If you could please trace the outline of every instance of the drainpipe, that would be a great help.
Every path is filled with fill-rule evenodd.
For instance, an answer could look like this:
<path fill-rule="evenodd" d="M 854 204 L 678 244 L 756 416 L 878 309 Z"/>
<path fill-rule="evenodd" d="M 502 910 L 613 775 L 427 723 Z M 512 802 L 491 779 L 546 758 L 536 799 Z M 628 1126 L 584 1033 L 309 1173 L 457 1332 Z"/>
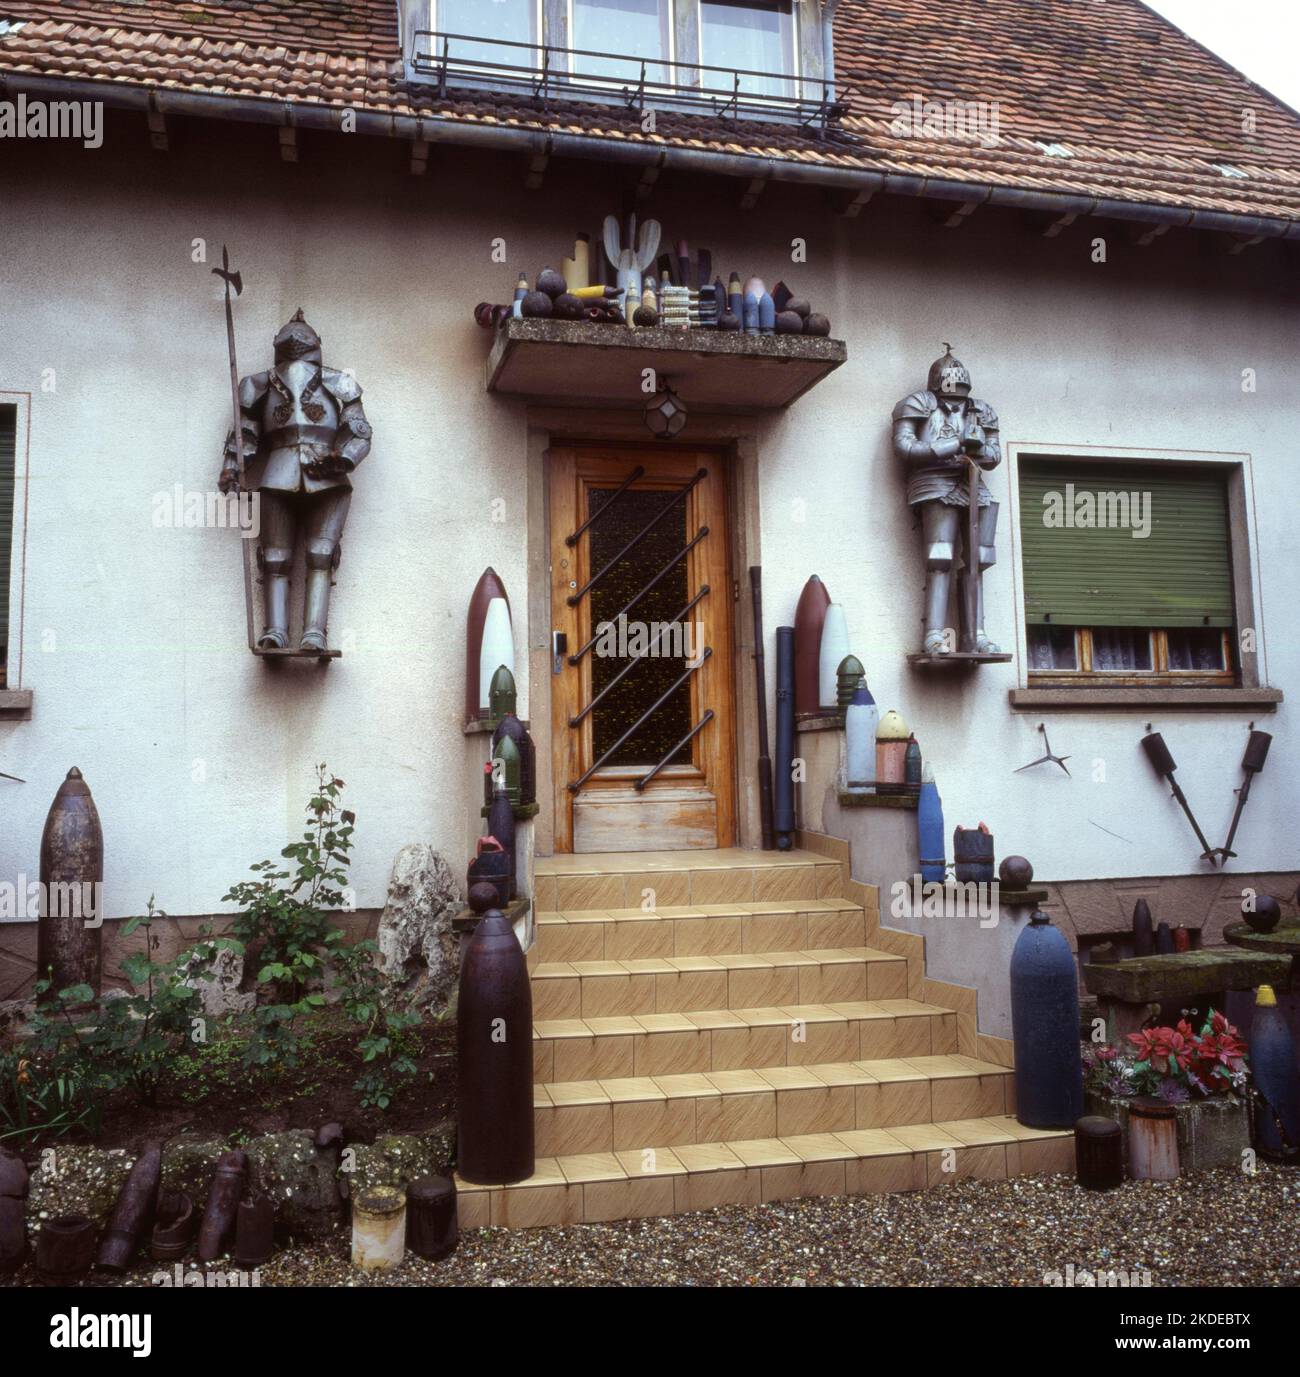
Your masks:
<path fill-rule="evenodd" d="M 357 133 L 532 155 L 540 153 L 634 166 L 791 183 L 857 193 L 865 190 L 923 198 L 1110 219 L 1224 233 L 1240 237 L 1300 240 L 1300 219 L 1259 217 L 1019 188 L 689 148 L 462 121 L 443 116 L 389 115 L 359 109 L 353 112 Z M 240 122 L 339 131 L 343 107 L 215 95 L 9 72 L 0 76 L 0 98 L 11 99 L 20 91 L 34 98 L 101 102 L 110 107 Z"/>

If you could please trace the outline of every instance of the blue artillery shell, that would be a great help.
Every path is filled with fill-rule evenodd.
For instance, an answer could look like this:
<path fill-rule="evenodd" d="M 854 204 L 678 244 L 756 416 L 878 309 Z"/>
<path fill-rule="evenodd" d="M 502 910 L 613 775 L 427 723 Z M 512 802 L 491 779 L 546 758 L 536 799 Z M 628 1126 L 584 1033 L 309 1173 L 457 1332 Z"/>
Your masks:
<path fill-rule="evenodd" d="M 1293 1152 L 1300 1144 L 1300 1074 L 1297 1070 L 1295 1045 L 1283 1012 L 1278 1006 L 1255 1006 L 1249 1043 L 1249 1059 L 1257 1093 L 1262 1103 L 1256 1104 L 1255 1133 L 1257 1144 L 1266 1152 L 1282 1155 L 1286 1147 L 1280 1134 L 1284 1131 Z"/>
<path fill-rule="evenodd" d="M 922 782 L 918 803 L 917 818 L 920 873 L 922 880 L 926 882 L 942 883 L 945 878 L 946 851 L 945 846 L 945 831 L 941 799 L 934 780 Z"/>
<path fill-rule="evenodd" d="M 1041 911 L 1036 911 L 1016 942 L 1010 964 L 1010 988 L 1014 1047 L 1017 1117 L 1022 1124 L 1036 1128 L 1070 1128 L 1083 1114 L 1082 1064 L 1080 1051 L 1078 986 L 1075 961 L 1066 938 Z"/>

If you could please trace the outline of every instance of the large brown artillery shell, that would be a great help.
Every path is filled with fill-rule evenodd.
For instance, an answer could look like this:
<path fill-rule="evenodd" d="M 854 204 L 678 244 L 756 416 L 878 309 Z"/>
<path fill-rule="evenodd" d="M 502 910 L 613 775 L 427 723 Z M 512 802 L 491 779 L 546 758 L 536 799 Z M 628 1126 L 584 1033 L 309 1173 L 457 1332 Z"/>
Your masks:
<path fill-rule="evenodd" d="M 41 1281 L 46 1285 L 59 1286 L 78 1282 L 90 1271 L 95 1259 L 97 1231 L 94 1221 L 83 1215 L 66 1215 L 49 1220 L 43 1224 L 36 1243 L 36 1268 Z"/>
<path fill-rule="evenodd" d="M 126 1270 L 134 1259 L 143 1236 L 151 1227 L 156 1214 L 162 1165 L 161 1144 L 148 1144 L 136 1160 L 119 1195 L 100 1244 L 97 1263 L 100 1268 L 118 1272 Z"/>
<path fill-rule="evenodd" d="M 449 1255 L 458 1245 L 458 1224 L 457 1195 L 454 1182 L 447 1177 L 428 1175 L 411 1182 L 407 1187 L 406 1238 L 407 1250 L 429 1260 L 436 1260 Z"/>
<path fill-rule="evenodd" d="M 512 927 L 499 910 L 492 909 L 481 920 L 464 949 L 459 981 L 458 1024 L 458 1109 L 459 1131 L 458 1169 L 462 1177 L 477 1184 L 506 1184 L 523 1180 L 535 1172 L 534 1138 L 531 992 L 526 960 Z"/>
<path fill-rule="evenodd" d="M 86 982 L 98 994 L 100 987 L 101 929 L 85 926 L 103 879 L 103 840 L 99 817 L 92 796 L 78 768 L 72 767 L 56 794 L 46 819 L 40 852 L 41 910 L 37 933 L 37 964 L 39 978 L 52 978 L 52 988 L 45 998 L 51 998 L 55 991 Z"/>
<path fill-rule="evenodd" d="M 795 648 L 795 709 L 798 716 L 816 714 L 819 710 L 819 679 L 822 630 L 830 600 L 826 587 L 817 575 L 812 575 L 805 584 L 796 609 L 794 634 Z"/>
<path fill-rule="evenodd" d="M 465 716 L 468 723 L 485 715 L 486 704 L 481 695 L 481 655 L 485 625 L 489 608 L 494 599 L 503 599 L 509 607 L 505 588 L 495 571 L 490 566 L 482 574 L 471 596 L 467 615 L 466 654 Z"/>
<path fill-rule="evenodd" d="M 201 1262 L 212 1261 L 224 1253 L 235 1228 L 237 1210 L 243 1192 L 247 1163 L 246 1154 L 239 1149 L 222 1154 L 219 1159 L 199 1232 L 197 1256 Z"/>

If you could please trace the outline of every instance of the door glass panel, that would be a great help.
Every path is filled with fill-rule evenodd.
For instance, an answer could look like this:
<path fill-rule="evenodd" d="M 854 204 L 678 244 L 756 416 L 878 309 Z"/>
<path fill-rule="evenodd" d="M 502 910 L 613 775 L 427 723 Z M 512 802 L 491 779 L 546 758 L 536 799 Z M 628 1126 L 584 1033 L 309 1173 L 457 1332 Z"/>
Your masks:
<path fill-rule="evenodd" d="M 687 559 L 682 559 L 617 622 L 616 615 L 687 543 L 686 501 L 679 501 L 657 526 L 609 571 L 589 593 L 592 635 L 598 636 L 591 658 L 593 698 L 624 669 L 635 654 L 655 644 L 593 711 L 594 760 L 600 758 L 685 671 L 687 655 L 700 653 L 690 640 L 693 623 L 668 624 L 689 600 Z M 590 529 L 590 572 L 597 573 L 673 498 L 673 491 L 629 489 Z M 605 762 L 606 766 L 648 766 L 658 763 L 690 729 L 691 696 L 689 679 Z M 588 488 L 588 513 L 600 510 L 616 488 Z M 669 764 L 690 764 L 691 748 L 688 743 L 675 754 Z"/>
<path fill-rule="evenodd" d="M 475 43 L 453 40 L 449 48 L 449 59 L 453 67 L 460 68 L 475 62 L 527 67 L 536 65 L 536 55 L 523 45 L 537 44 L 536 28 L 537 0 L 494 0 L 486 5 L 480 0 L 436 0 L 434 20 L 437 33 L 503 41 Z M 441 56 L 441 40 L 435 40 L 435 56 Z"/>
<path fill-rule="evenodd" d="M 700 7 L 701 60 L 705 65 L 772 75 L 740 77 L 740 91 L 747 94 L 788 97 L 794 94 L 792 81 L 782 79 L 795 71 L 794 24 L 791 0 L 777 0 L 773 3 L 756 3 L 743 0 L 702 0 Z M 716 84 L 716 76 L 710 76 L 707 83 Z"/>
<path fill-rule="evenodd" d="M 654 59 L 647 68 L 646 77 L 649 82 L 662 83 L 669 79 L 670 37 L 670 0 L 573 0 L 573 48 L 587 52 L 612 55 L 608 57 L 579 56 L 573 60 L 574 70 L 581 74 L 634 82 L 640 79 L 641 59 Z"/>

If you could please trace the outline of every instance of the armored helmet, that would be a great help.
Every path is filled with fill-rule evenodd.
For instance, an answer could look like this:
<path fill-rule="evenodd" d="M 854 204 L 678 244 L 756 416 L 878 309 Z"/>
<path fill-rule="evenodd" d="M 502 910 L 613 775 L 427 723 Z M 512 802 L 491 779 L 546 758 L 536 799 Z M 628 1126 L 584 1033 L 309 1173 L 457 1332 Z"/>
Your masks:
<path fill-rule="evenodd" d="M 929 372 L 927 386 L 930 391 L 942 396 L 969 396 L 972 384 L 969 372 L 962 363 L 953 356 L 950 345 L 945 341 L 945 354 L 931 365 Z"/>
<path fill-rule="evenodd" d="M 319 361 L 321 344 L 319 336 L 305 319 L 300 307 L 291 320 L 284 325 L 275 338 L 274 347 L 277 361 L 290 361 L 313 356 Z"/>

